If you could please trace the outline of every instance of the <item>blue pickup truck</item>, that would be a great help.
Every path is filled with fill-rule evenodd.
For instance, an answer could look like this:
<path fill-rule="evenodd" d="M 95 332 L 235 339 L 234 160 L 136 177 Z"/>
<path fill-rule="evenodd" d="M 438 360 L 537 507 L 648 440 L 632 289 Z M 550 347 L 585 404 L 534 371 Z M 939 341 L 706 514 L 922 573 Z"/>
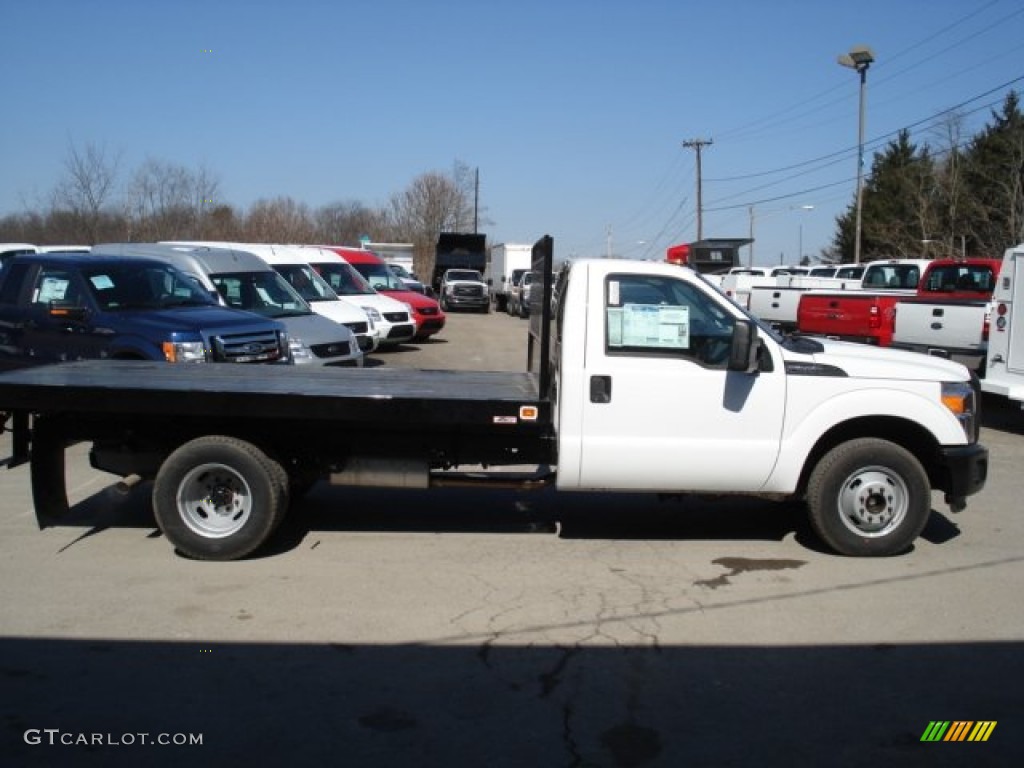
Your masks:
<path fill-rule="evenodd" d="M 217 301 L 176 268 L 154 259 L 75 253 L 32 253 L 19 255 L 5 263 L 0 274 L 0 370 L 82 359 L 122 359 L 159 360 L 174 362 L 292 363 L 286 331 L 282 323 L 250 313 L 219 306 Z"/>

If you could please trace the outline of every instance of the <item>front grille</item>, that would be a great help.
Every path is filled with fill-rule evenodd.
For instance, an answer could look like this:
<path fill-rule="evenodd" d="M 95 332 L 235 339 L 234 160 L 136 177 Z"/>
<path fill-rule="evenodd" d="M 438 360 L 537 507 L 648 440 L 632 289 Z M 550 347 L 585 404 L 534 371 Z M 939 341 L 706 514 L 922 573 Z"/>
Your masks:
<path fill-rule="evenodd" d="M 453 294 L 457 296 L 475 297 L 479 297 L 483 296 L 484 286 L 474 285 L 455 285 L 453 288 Z"/>
<path fill-rule="evenodd" d="M 318 358 L 332 358 L 344 356 L 351 354 L 351 348 L 348 342 L 343 341 L 325 344 L 311 345 L 311 352 Z"/>
<path fill-rule="evenodd" d="M 401 325 L 392 327 L 388 334 L 388 339 L 401 338 L 407 338 L 412 336 L 415 332 L 415 327 L 411 325 Z"/>
<path fill-rule="evenodd" d="M 352 331 L 353 334 L 367 334 L 369 329 L 368 322 L 352 322 L 343 324 Z"/>
<path fill-rule="evenodd" d="M 422 322 L 419 327 L 420 332 L 439 330 L 444 326 L 443 322 L 439 320 L 431 320 Z"/>
<path fill-rule="evenodd" d="M 403 323 L 409 321 L 409 316 L 407 312 L 394 312 L 392 313 L 384 313 L 383 317 L 390 322 L 395 323 Z"/>
<path fill-rule="evenodd" d="M 268 331 L 224 334 L 212 337 L 211 345 L 213 359 L 218 362 L 231 362 L 246 363 L 273 362 L 281 359 L 281 349 L 277 334 L 272 329 Z"/>

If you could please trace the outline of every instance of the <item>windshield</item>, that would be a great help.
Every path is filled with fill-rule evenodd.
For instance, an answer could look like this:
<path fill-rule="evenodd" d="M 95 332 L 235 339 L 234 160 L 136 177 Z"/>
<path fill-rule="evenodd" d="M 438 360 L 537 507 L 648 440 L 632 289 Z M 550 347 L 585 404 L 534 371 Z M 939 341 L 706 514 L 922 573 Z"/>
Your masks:
<path fill-rule="evenodd" d="M 346 262 L 339 261 L 337 262 L 319 262 L 311 265 L 317 272 L 339 296 L 374 294 L 374 290 L 361 274 Z"/>
<path fill-rule="evenodd" d="M 887 263 L 885 264 L 874 264 L 868 267 L 863 278 L 864 287 L 873 288 L 910 289 L 916 289 L 920 276 L 920 271 L 916 264 Z"/>
<path fill-rule="evenodd" d="M 757 325 L 759 333 L 770 337 L 780 344 L 785 344 L 788 337 L 785 337 L 766 323 L 743 307 L 739 305 L 730 297 L 717 285 L 706 278 L 703 274 L 697 273 L 697 277 L 703 281 L 708 287 L 742 312 L 744 316 Z"/>
<path fill-rule="evenodd" d="M 281 318 L 310 315 L 311 311 L 308 305 L 280 274 L 275 271 L 267 271 L 210 275 L 211 280 L 229 307 L 252 312 L 271 318 Z"/>
<path fill-rule="evenodd" d="M 180 306 L 205 306 L 216 305 L 215 300 L 184 273 L 168 265 L 153 265 L 136 263 L 106 264 L 82 269 L 89 290 L 97 304 L 103 311 L 115 311 L 135 309 L 155 309 Z"/>
<path fill-rule="evenodd" d="M 310 264 L 280 264 L 273 267 L 306 302 L 328 301 L 338 301 L 338 296 Z"/>
<path fill-rule="evenodd" d="M 387 266 L 394 274 L 401 278 L 412 279 L 416 279 L 403 265 L 391 263 Z"/>
<path fill-rule="evenodd" d="M 985 265 L 970 265 L 961 263 L 935 267 L 929 271 L 926 290 L 933 292 L 974 292 L 989 293 L 993 291 L 995 280 L 995 276 L 992 269 Z"/>
<path fill-rule="evenodd" d="M 482 278 L 479 272 L 470 270 L 450 270 L 447 274 L 446 279 L 450 281 L 471 281 L 482 282 Z"/>
<path fill-rule="evenodd" d="M 392 290 L 407 290 L 405 284 L 386 265 L 377 263 L 363 263 L 352 265 L 368 282 L 375 291 Z"/>

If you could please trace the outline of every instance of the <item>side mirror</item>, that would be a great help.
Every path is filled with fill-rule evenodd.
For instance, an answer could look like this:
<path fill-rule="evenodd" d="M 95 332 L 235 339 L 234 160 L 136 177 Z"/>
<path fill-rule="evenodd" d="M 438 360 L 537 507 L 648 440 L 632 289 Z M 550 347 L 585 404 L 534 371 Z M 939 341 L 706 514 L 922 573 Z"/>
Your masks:
<path fill-rule="evenodd" d="M 730 352 L 727 368 L 730 371 L 749 373 L 756 371 L 760 342 L 755 324 L 746 318 L 736 320 L 734 325 L 731 339 Z"/>

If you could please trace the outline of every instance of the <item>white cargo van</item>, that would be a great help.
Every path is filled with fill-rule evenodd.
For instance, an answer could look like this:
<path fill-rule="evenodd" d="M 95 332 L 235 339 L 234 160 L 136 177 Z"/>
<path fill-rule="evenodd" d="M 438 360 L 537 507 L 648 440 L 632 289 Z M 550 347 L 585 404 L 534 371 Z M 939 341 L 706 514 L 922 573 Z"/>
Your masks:
<path fill-rule="evenodd" d="M 308 264 L 305 254 L 300 247 L 250 243 L 186 241 L 175 241 L 169 244 L 228 248 L 244 250 L 254 254 L 281 274 L 310 306 L 313 311 L 347 327 L 355 334 L 359 347 L 364 354 L 374 351 L 379 345 L 381 334 L 373 313 L 355 303 L 342 301 L 330 287 Z"/>

